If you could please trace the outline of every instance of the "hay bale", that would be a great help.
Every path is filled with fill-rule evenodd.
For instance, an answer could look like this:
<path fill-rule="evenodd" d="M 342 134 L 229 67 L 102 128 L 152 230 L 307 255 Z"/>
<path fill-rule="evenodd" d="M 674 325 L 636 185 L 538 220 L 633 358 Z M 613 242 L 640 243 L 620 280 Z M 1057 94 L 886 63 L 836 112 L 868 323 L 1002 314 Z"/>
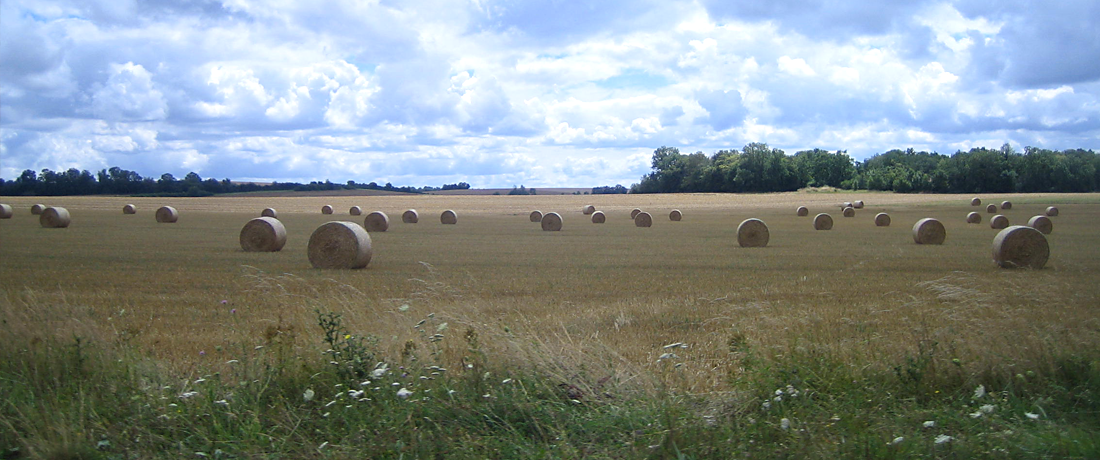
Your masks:
<path fill-rule="evenodd" d="M 457 223 L 457 214 L 452 210 L 446 210 L 441 213 L 440 219 L 442 224 L 453 225 Z"/>
<path fill-rule="evenodd" d="M 636 218 L 636 216 L 640 213 L 644 211 L 640 210 L 642 209 L 636 208 L 632 210 L 630 214 L 630 217 L 632 220 Z"/>
<path fill-rule="evenodd" d="M 551 212 L 543 215 L 540 221 L 542 230 L 545 231 L 560 231 L 562 227 L 562 218 L 557 212 Z"/>
<path fill-rule="evenodd" d="M 682 219 L 682 215 L 681 211 L 673 209 L 670 213 L 668 218 L 672 221 L 681 221 Z"/>
<path fill-rule="evenodd" d="M 360 206 L 352 206 L 349 210 L 349 214 L 353 216 L 358 216 L 362 214 L 362 210 Z"/>
<path fill-rule="evenodd" d="M 1009 201 L 1003 201 L 1001 204 L 1001 209 L 1004 210 L 1008 210 L 1012 209 L 1012 203 Z"/>
<path fill-rule="evenodd" d="M 132 204 L 125 204 L 123 208 L 123 214 L 130 215 L 136 214 L 136 207 Z"/>
<path fill-rule="evenodd" d="M 891 222 L 891 217 L 887 213 L 883 212 L 884 213 L 879 213 L 875 216 L 874 221 L 875 225 L 881 227 L 886 227 L 890 226 Z"/>
<path fill-rule="evenodd" d="M 538 210 L 534 210 L 529 214 L 529 218 L 530 222 L 541 222 L 543 216 L 542 212 Z"/>
<path fill-rule="evenodd" d="M 333 214 L 334 210 L 332 206 L 330 205 L 323 205 L 321 209 L 322 214 L 329 215 Z"/>
<path fill-rule="evenodd" d="M 413 224 L 418 223 L 418 212 L 414 209 L 410 209 L 405 211 L 402 215 L 402 222 L 408 224 Z"/>
<path fill-rule="evenodd" d="M 1028 226 L 1012 226 L 1004 229 L 997 234 L 993 241 L 992 252 L 994 263 L 1003 268 L 1025 268 L 1042 269 L 1050 256 L 1049 246 L 1045 237 L 1040 231 Z"/>
<path fill-rule="evenodd" d="M 174 223 L 178 221 L 179 215 L 178 211 L 174 207 L 168 206 L 161 206 L 155 213 L 155 218 L 158 223 Z"/>
<path fill-rule="evenodd" d="M 592 223 L 601 224 L 605 223 L 606 219 L 605 214 L 601 211 L 597 211 L 592 214 L 591 219 Z"/>
<path fill-rule="evenodd" d="M 636 227 L 651 227 L 653 222 L 652 216 L 647 212 L 640 212 L 635 216 L 634 220 Z"/>
<path fill-rule="evenodd" d="M 973 206 L 981 206 L 982 201 L 981 200 L 981 199 L 977 197 L 973 197 L 970 203 L 972 207 Z"/>
<path fill-rule="evenodd" d="M 264 217 L 277 218 L 277 211 L 273 208 L 264 208 L 261 213 L 261 217 Z"/>
<path fill-rule="evenodd" d="M 45 228 L 65 228 L 69 226 L 71 222 L 71 218 L 69 212 L 64 207 L 46 207 L 39 216 L 40 225 Z"/>
<path fill-rule="evenodd" d="M 862 200 L 858 200 L 853 202 L 853 207 L 856 209 L 860 209 L 864 208 L 864 203 Z"/>
<path fill-rule="evenodd" d="M 242 229 L 239 238 L 240 246 L 244 252 L 278 252 L 285 246 L 287 236 L 284 225 L 276 218 L 272 216 L 264 216 L 249 220 Z"/>
<path fill-rule="evenodd" d="M 855 215 L 855 211 L 853 207 L 847 207 L 843 209 L 842 213 L 844 217 L 854 217 Z"/>
<path fill-rule="evenodd" d="M 816 215 L 813 221 L 813 223 L 815 230 L 830 230 L 833 226 L 833 219 L 829 214 L 825 213 L 821 213 Z"/>
<path fill-rule="evenodd" d="M 804 206 L 799 206 L 796 211 L 797 216 L 808 216 L 808 210 L 809 209 Z"/>
<path fill-rule="evenodd" d="M 47 207 L 46 205 L 40 204 L 36 204 L 31 206 L 30 210 L 32 215 L 41 215 L 43 212 Z"/>
<path fill-rule="evenodd" d="M 1003 229 L 1009 227 L 1010 223 L 1007 217 L 999 214 L 994 216 L 990 220 L 990 227 L 994 229 Z"/>
<path fill-rule="evenodd" d="M 853 203 L 851 202 L 844 202 L 843 204 L 842 202 L 841 208 L 842 210 L 846 208 L 853 207 Z"/>
<path fill-rule="evenodd" d="M 12 206 L 5 204 L 0 204 L 0 219 L 8 219 L 12 218 L 14 212 Z"/>
<path fill-rule="evenodd" d="M 383 212 L 379 211 L 375 211 L 368 214 L 365 218 L 363 227 L 369 232 L 384 232 L 388 230 L 389 224 L 388 216 Z"/>
<path fill-rule="evenodd" d="M 972 224 L 977 224 L 981 223 L 981 215 L 977 212 L 971 212 L 967 214 L 966 222 Z"/>
<path fill-rule="evenodd" d="M 595 207 L 592 205 L 587 205 L 582 208 L 583 215 L 590 215 L 596 211 Z"/>
<path fill-rule="evenodd" d="M 997 206 L 994 204 L 988 204 L 986 208 L 986 212 L 989 213 L 996 213 L 997 211 Z"/>
<path fill-rule="evenodd" d="M 1045 213 L 1046 216 L 1050 217 L 1054 217 L 1059 215 L 1059 210 L 1058 208 L 1054 206 L 1049 206 L 1051 207 L 1046 208 Z"/>
<path fill-rule="evenodd" d="M 946 230 L 942 223 L 936 219 L 932 218 L 925 218 L 918 221 L 913 228 L 913 237 L 916 244 L 942 244 L 946 237 Z"/>
<path fill-rule="evenodd" d="M 749 218 L 740 223 L 737 229 L 737 238 L 738 244 L 742 247 L 766 247 L 770 238 L 770 233 L 768 227 L 762 220 L 754 218 Z"/>
<path fill-rule="evenodd" d="M 356 223 L 343 221 L 333 221 L 324 224 L 317 228 L 310 236 L 307 249 L 308 258 L 313 268 L 326 269 L 359 269 L 367 266 L 372 259 L 372 252 L 371 239 L 367 231 Z"/>
<path fill-rule="evenodd" d="M 1042 215 L 1038 215 L 1031 218 L 1028 222 L 1028 226 L 1034 228 L 1039 231 L 1045 235 L 1051 233 L 1053 229 L 1053 225 L 1051 220 L 1046 216 Z"/>

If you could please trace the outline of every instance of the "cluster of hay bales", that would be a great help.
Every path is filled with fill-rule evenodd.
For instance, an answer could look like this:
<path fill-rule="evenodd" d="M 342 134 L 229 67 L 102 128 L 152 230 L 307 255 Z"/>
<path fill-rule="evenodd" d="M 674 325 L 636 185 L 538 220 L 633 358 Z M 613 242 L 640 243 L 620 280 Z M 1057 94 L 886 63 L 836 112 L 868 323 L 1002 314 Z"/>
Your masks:
<path fill-rule="evenodd" d="M 585 215 L 589 215 L 593 214 L 596 210 L 594 206 L 592 205 L 587 205 L 582 208 L 582 213 Z"/>
<path fill-rule="evenodd" d="M 542 212 L 538 210 L 534 210 L 529 214 L 529 218 L 530 222 L 536 223 L 541 222 L 543 216 Z"/>
<path fill-rule="evenodd" d="M 999 214 L 992 217 L 989 222 L 992 229 L 1002 229 L 1007 228 L 1010 224 L 1008 218 L 1003 215 Z"/>
<path fill-rule="evenodd" d="M 879 227 L 886 227 L 890 226 L 891 222 L 891 217 L 887 213 L 883 212 L 884 213 L 879 213 L 875 216 L 874 221 L 875 225 Z"/>
<path fill-rule="evenodd" d="M 240 232 L 239 239 L 241 248 L 246 252 L 276 252 L 281 250 L 285 245 L 287 238 L 285 227 L 277 218 L 269 216 L 263 216 L 249 220 Z"/>
<path fill-rule="evenodd" d="M 408 224 L 414 224 L 418 223 L 419 218 L 418 213 L 415 209 L 410 209 L 405 211 L 402 215 L 402 222 Z"/>
<path fill-rule="evenodd" d="M 178 221 L 179 215 L 178 211 L 174 207 L 168 206 L 161 206 L 155 213 L 155 218 L 158 223 L 175 223 Z"/>
<path fill-rule="evenodd" d="M 821 213 L 816 215 L 813 221 L 813 225 L 815 230 L 831 230 L 833 226 L 833 220 L 830 214 L 825 213 Z"/>
<path fill-rule="evenodd" d="M 766 247 L 770 238 L 770 233 L 766 224 L 759 219 L 753 218 L 744 220 L 738 227 L 737 232 L 738 244 L 742 247 Z"/>
<path fill-rule="evenodd" d="M 261 217 L 264 217 L 277 218 L 277 211 L 273 208 L 266 208 L 261 211 Z"/>
<path fill-rule="evenodd" d="M 30 211 L 32 215 L 41 215 L 47 207 L 46 205 L 40 204 L 35 204 L 31 206 Z"/>
<path fill-rule="evenodd" d="M 389 221 L 388 216 L 383 212 L 379 211 L 375 211 L 368 214 L 364 220 L 364 224 L 363 226 L 367 231 L 374 232 L 387 232 L 389 225 Z"/>
<path fill-rule="evenodd" d="M 1028 226 L 1034 228 L 1044 234 L 1050 234 L 1053 230 L 1053 224 L 1051 220 L 1046 216 L 1042 215 L 1037 215 L 1028 220 Z"/>
<path fill-rule="evenodd" d="M 66 208 L 60 207 L 48 207 L 43 210 L 39 216 L 40 225 L 45 228 L 65 228 L 69 226 L 71 222 L 71 218 L 69 213 Z"/>
<path fill-rule="evenodd" d="M 681 211 L 677 210 L 679 209 L 675 209 L 670 212 L 669 216 L 669 220 L 677 222 L 681 221 L 683 216 Z"/>
<path fill-rule="evenodd" d="M 448 225 L 452 225 L 457 224 L 457 214 L 452 210 L 446 210 L 441 213 L 440 220 L 442 224 Z"/>
<path fill-rule="evenodd" d="M 330 215 L 334 213 L 334 208 L 330 205 L 323 205 L 321 209 L 321 213 L 325 215 Z"/>
<path fill-rule="evenodd" d="M 799 206 L 796 211 L 796 215 L 800 217 L 808 216 L 809 211 L 807 207 L 803 206 Z"/>
<path fill-rule="evenodd" d="M 601 211 L 596 211 L 591 215 L 591 219 L 592 223 L 598 224 L 602 224 L 606 222 L 606 218 L 605 214 Z"/>
<path fill-rule="evenodd" d="M 352 206 L 349 210 L 349 214 L 353 216 L 359 216 L 362 214 L 362 210 L 360 206 Z"/>
<path fill-rule="evenodd" d="M 982 219 L 980 214 L 977 212 L 969 212 L 965 221 L 969 224 L 980 224 Z"/>
<path fill-rule="evenodd" d="M 992 251 L 993 261 L 1002 268 L 1026 268 L 1039 269 L 1043 267 L 1049 258 L 1049 246 L 1044 235 L 1040 231 L 1028 226 L 1011 226 L 1000 231 L 993 240 Z"/>
<path fill-rule="evenodd" d="M 847 207 L 842 210 L 842 213 L 843 217 L 854 217 L 855 215 L 855 209 L 852 207 Z"/>
<path fill-rule="evenodd" d="M 136 214 L 136 209 L 135 205 L 131 204 L 126 204 L 125 206 L 124 204 L 122 211 L 124 215 L 131 215 Z"/>
<path fill-rule="evenodd" d="M 914 241 L 918 244 L 941 244 L 945 241 L 946 235 L 946 231 L 944 225 L 936 219 L 932 218 L 925 218 L 918 221 L 913 228 L 913 235 Z"/>
<path fill-rule="evenodd" d="M 563 223 L 562 218 L 557 212 L 550 212 L 543 215 L 540 221 L 541 227 L 543 231 L 561 231 Z"/>
<path fill-rule="evenodd" d="M 317 228 L 310 236 L 307 247 L 308 259 L 313 267 L 321 269 L 359 269 L 367 266 L 371 260 L 373 254 L 370 236 L 366 230 L 354 222 L 338 221 L 333 221 L 324 224 Z"/>
<path fill-rule="evenodd" d="M 651 215 L 647 212 L 643 212 L 639 211 L 634 217 L 634 222 L 636 227 L 642 227 L 647 228 L 652 226 L 653 220 Z"/>
<path fill-rule="evenodd" d="M 0 204 L 0 219 L 9 219 L 13 217 L 14 212 L 12 206 L 5 204 Z"/>

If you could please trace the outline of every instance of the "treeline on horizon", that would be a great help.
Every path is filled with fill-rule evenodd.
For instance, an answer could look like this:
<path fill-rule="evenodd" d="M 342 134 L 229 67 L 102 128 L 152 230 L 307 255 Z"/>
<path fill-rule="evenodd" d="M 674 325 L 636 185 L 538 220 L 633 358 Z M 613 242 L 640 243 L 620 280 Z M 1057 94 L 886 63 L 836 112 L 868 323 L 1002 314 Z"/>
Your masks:
<path fill-rule="evenodd" d="M 830 152 L 818 149 L 801 151 L 791 155 L 762 143 L 750 143 L 741 150 L 722 150 L 708 156 L 701 152 L 684 155 L 675 147 L 660 147 L 652 156 L 652 171 L 630 187 L 630 193 L 725 192 L 735 193 L 792 191 L 807 187 L 824 187 L 901 192 L 970 193 L 1100 192 L 1100 157 L 1091 150 L 1075 149 L 1059 151 L 1028 147 L 1022 152 L 1016 152 L 1007 143 L 999 149 L 975 148 L 950 155 L 897 149 L 875 155 L 862 162 L 853 161 L 844 151 Z"/>

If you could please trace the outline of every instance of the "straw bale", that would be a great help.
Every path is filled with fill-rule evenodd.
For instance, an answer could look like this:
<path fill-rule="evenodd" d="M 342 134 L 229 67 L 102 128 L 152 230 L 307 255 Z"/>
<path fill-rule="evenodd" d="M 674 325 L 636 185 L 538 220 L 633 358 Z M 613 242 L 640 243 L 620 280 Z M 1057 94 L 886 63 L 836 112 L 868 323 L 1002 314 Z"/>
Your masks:
<path fill-rule="evenodd" d="M 887 213 L 883 212 L 884 213 L 879 213 L 875 216 L 874 221 L 875 225 L 881 227 L 886 227 L 890 226 L 891 222 L 891 217 Z"/>
<path fill-rule="evenodd" d="M 864 208 L 864 203 L 862 200 L 858 200 L 853 202 L 853 207 L 856 209 L 860 209 Z"/>
<path fill-rule="evenodd" d="M 175 223 L 178 221 L 179 215 L 178 211 L 174 207 L 168 206 L 161 206 L 155 213 L 155 218 L 158 223 Z"/>
<path fill-rule="evenodd" d="M 1041 269 L 1049 259 L 1050 251 L 1046 238 L 1040 231 L 1028 226 L 1010 226 L 1000 231 L 993 240 L 992 249 L 993 261 L 1002 268 L 1024 268 Z"/>
<path fill-rule="evenodd" d="M 977 224 L 981 223 L 981 215 L 977 212 L 971 212 L 967 214 L 966 222 L 972 224 Z"/>
<path fill-rule="evenodd" d="M 1051 220 L 1046 216 L 1042 215 L 1038 215 L 1031 218 L 1028 222 L 1028 226 L 1034 228 L 1044 234 L 1044 235 L 1049 234 L 1053 231 L 1053 225 Z"/>
<path fill-rule="evenodd" d="M 387 232 L 389 225 L 389 221 L 388 216 L 383 212 L 379 211 L 375 211 L 368 214 L 365 218 L 363 227 L 369 232 Z"/>
<path fill-rule="evenodd" d="M 842 213 L 844 217 L 854 217 L 855 215 L 855 209 L 852 207 L 847 207 L 843 209 Z"/>
<path fill-rule="evenodd" d="M 413 224 L 418 223 L 418 212 L 414 209 L 410 209 L 405 211 L 402 215 L 402 222 L 407 224 L 411 223 Z"/>
<path fill-rule="evenodd" d="M 452 210 L 446 210 L 441 213 L 440 219 L 442 224 L 452 225 L 457 223 L 457 214 Z"/>
<path fill-rule="evenodd" d="M 833 220 L 830 214 L 825 213 L 821 213 L 816 215 L 813 221 L 813 223 L 815 230 L 831 230 L 833 226 Z"/>
<path fill-rule="evenodd" d="M 583 215 L 590 215 L 596 211 L 595 207 L 592 205 L 587 205 L 582 208 Z"/>
<path fill-rule="evenodd" d="M 266 217 L 277 218 L 277 211 L 273 208 L 264 208 L 261 213 L 261 217 Z"/>
<path fill-rule="evenodd" d="M 42 204 L 36 204 L 31 206 L 30 210 L 32 215 L 41 215 L 43 211 L 47 208 L 47 206 Z"/>
<path fill-rule="evenodd" d="M 768 227 L 762 220 L 754 218 L 749 218 L 740 223 L 737 229 L 737 236 L 738 244 L 742 247 L 766 247 L 770 238 L 770 233 Z"/>
<path fill-rule="evenodd" d="M 1058 208 L 1054 206 L 1049 206 L 1051 207 L 1046 208 L 1045 213 L 1046 216 L 1050 217 L 1054 217 L 1059 215 L 1059 210 Z"/>
<path fill-rule="evenodd" d="M 1001 204 L 1001 209 L 1004 210 L 1008 210 L 1012 209 L 1012 203 L 1009 201 L 1003 201 Z"/>
<path fill-rule="evenodd" d="M 132 215 L 132 214 L 136 214 L 136 209 L 135 205 L 131 204 L 125 204 L 123 208 L 123 214 Z"/>
<path fill-rule="evenodd" d="M 530 222 L 541 222 L 543 216 L 542 212 L 538 210 L 534 210 L 529 214 L 529 218 Z"/>
<path fill-rule="evenodd" d="M 12 218 L 14 212 L 12 206 L 7 204 L 0 204 L 0 219 L 8 219 Z"/>
<path fill-rule="evenodd" d="M 635 208 L 631 211 L 630 216 L 632 220 L 635 219 L 638 214 L 642 212 L 642 210 L 638 208 Z"/>
<path fill-rule="evenodd" d="M 239 240 L 242 250 L 246 252 L 276 252 L 281 250 L 285 245 L 287 237 L 285 227 L 277 218 L 270 216 L 264 216 L 252 219 L 245 224 L 240 233 Z"/>
<path fill-rule="evenodd" d="M 991 228 L 996 229 L 1003 229 L 1009 227 L 1010 225 L 1009 219 L 1005 216 L 1000 214 L 993 216 L 990 220 L 990 224 Z"/>
<path fill-rule="evenodd" d="M 997 206 L 994 204 L 990 204 L 986 206 L 986 212 L 989 213 L 996 213 L 997 211 Z"/>
<path fill-rule="evenodd" d="M 976 197 L 974 197 L 970 202 L 971 206 L 981 206 L 982 201 L 981 200 L 980 198 Z"/>
<path fill-rule="evenodd" d="M 69 226 L 71 222 L 71 218 L 69 213 L 66 208 L 60 207 L 46 207 L 39 216 L 40 225 L 45 228 L 65 228 Z"/>
<path fill-rule="evenodd" d="M 804 206 L 799 206 L 796 211 L 797 216 L 808 216 L 808 212 L 809 212 L 808 208 Z"/>
<path fill-rule="evenodd" d="M 913 228 L 913 237 L 916 244 L 941 244 L 945 241 L 946 235 L 946 230 L 942 223 L 936 219 L 932 218 L 925 218 L 918 221 Z"/>
<path fill-rule="evenodd" d="M 308 244 L 307 252 L 309 261 L 314 268 L 325 269 L 359 269 L 367 266 L 371 260 L 373 254 L 370 237 L 367 231 L 354 222 L 338 221 L 332 221 L 319 226 L 311 235 Z"/>
<path fill-rule="evenodd" d="M 606 219 L 605 214 L 601 211 L 597 211 L 592 214 L 591 219 L 592 223 L 601 224 L 605 223 Z"/>
<path fill-rule="evenodd" d="M 670 221 L 681 221 L 682 219 L 682 212 L 678 210 L 675 209 L 670 212 L 669 217 Z"/>
<path fill-rule="evenodd" d="M 560 231 L 562 228 L 562 218 L 557 212 L 550 212 L 543 215 L 540 221 L 542 230 L 545 231 Z"/>
<path fill-rule="evenodd" d="M 349 214 L 353 216 L 358 216 L 362 214 L 362 210 L 360 206 L 352 206 L 349 210 Z"/>
<path fill-rule="evenodd" d="M 321 209 L 322 214 L 329 215 L 333 214 L 334 210 L 332 206 L 330 205 L 323 205 Z"/>
<path fill-rule="evenodd" d="M 635 216 L 634 220 L 636 227 L 651 227 L 653 222 L 652 216 L 647 212 L 640 212 Z"/>

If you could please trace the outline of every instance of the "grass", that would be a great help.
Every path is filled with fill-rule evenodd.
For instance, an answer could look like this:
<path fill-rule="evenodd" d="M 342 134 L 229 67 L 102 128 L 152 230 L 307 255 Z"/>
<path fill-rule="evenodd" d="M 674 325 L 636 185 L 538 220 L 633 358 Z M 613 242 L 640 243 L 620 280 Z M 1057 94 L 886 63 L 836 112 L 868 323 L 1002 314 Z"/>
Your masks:
<path fill-rule="evenodd" d="M 1100 455 L 1097 417 L 1100 401 L 1100 323 L 1095 314 L 1100 253 L 1093 228 L 1100 219 L 1100 197 L 1093 195 L 1006 196 L 1017 205 L 1005 214 L 1018 224 L 1053 203 L 1062 208 L 1050 239 L 1052 260 L 1044 271 L 998 270 L 990 261 L 991 228 L 964 224 L 970 196 L 841 194 L 484 197 L 201 198 L 197 199 L 60 198 L 74 216 L 70 229 L 41 229 L 20 200 L 13 219 L 0 222 L 0 312 L 2 320 L 0 444 L 11 458 L 223 457 L 534 458 L 896 457 L 1089 458 Z M 365 271 L 311 270 L 304 252 L 309 233 L 326 220 L 344 219 L 351 204 L 396 215 L 416 207 L 422 220 L 372 235 L 376 255 Z M 236 244 L 241 225 L 269 205 L 277 209 L 290 237 L 284 251 L 272 254 L 243 253 Z M 834 230 L 817 231 L 793 209 L 805 203 L 813 215 L 857 198 L 869 202 L 853 219 L 834 214 Z M 769 248 L 737 248 L 735 226 L 749 216 L 763 219 L 771 229 Z M 910 225 L 921 217 L 940 217 L 949 234 L 943 246 L 913 245 Z M 543 232 L 526 218 L 532 208 L 564 215 L 563 232 Z M 151 211 L 170 203 L 182 212 L 179 224 L 156 224 Z M 655 214 L 654 228 L 636 229 L 627 215 L 635 205 Z M 607 224 L 592 225 L 579 210 L 590 202 L 609 215 Z M 456 209 L 459 225 L 438 225 L 438 211 Z M 889 211 L 894 226 L 877 229 L 873 215 Z M 139 205 L 136 217 L 120 214 L 126 201 Z M 667 211 L 684 210 L 684 222 L 668 222 Z M 371 377 L 378 362 L 389 365 L 381 378 Z M 319 214 L 326 202 L 338 210 L 334 217 Z M 366 393 L 350 402 L 348 390 Z"/>

